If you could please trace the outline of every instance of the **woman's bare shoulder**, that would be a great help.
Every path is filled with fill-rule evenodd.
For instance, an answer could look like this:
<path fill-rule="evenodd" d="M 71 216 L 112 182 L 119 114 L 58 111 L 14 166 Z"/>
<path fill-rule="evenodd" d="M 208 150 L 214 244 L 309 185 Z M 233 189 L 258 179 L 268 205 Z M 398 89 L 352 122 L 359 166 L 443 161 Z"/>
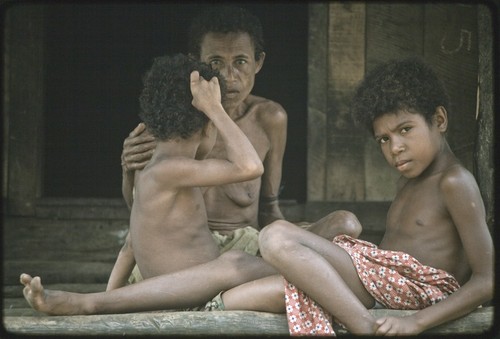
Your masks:
<path fill-rule="evenodd" d="M 248 110 L 253 112 L 259 120 L 269 124 L 281 124 L 286 123 L 287 119 L 287 114 L 285 110 L 282 105 L 275 101 L 262 97 L 253 95 L 249 95 L 249 96 L 245 101 L 248 107 Z"/>

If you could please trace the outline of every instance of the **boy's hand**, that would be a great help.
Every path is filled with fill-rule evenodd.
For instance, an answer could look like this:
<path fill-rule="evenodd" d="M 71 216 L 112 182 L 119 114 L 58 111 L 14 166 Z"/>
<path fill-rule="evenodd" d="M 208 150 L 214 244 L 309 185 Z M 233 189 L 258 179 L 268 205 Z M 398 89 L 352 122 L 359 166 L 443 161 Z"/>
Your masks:
<path fill-rule="evenodd" d="M 190 76 L 190 84 L 191 90 L 193 97 L 192 103 L 194 107 L 208 115 L 213 111 L 213 108 L 221 105 L 221 96 L 219 83 L 217 77 L 213 77 L 210 81 L 205 80 L 199 73 L 198 71 L 193 71 Z"/>
<path fill-rule="evenodd" d="M 128 137 L 124 140 L 121 158 L 121 164 L 124 171 L 140 170 L 143 169 L 150 159 L 156 146 L 156 141 L 154 137 L 146 128 L 145 123 L 139 123 L 137 127 L 130 133 Z"/>
<path fill-rule="evenodd" d="M 376 320 L 377 327 L 375 331 L 375 335 L 388 335 L 392 336 L 397 335 L 415 335 L 420 333 L 421 331 L 416 324 L 416 322 L 409 316 L 405 317 L 383 317 Z"/>

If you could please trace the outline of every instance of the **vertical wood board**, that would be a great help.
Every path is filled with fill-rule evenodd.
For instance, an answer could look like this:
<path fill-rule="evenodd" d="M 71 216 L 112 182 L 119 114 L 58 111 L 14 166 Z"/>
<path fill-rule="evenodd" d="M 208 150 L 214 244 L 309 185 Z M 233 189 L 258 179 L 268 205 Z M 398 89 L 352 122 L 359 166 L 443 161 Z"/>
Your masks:
<path fill-rule="evenodd" d="M 450 97 L 451 104 L 448 108 L 448 131 L 447 138 L 453 151 L 467 168 L 472 171 L 473 155 L 475 145 L 477 129 L 476 113 L 478 72 L 477 25 L 477 5 L 469 4 L 425 4 L 425 28 L 424 59 L 431 64 L 443 81 Z"/>
<path fill-rule="evenodd" d="M 326 199 L 336 201 L 353 201 L 364 200 L 364 179 L 363 150 L 360 146 L 363 136 L 353 125 L 349 112 L 350 102 L 355 89 L 364 76 L 365 68 L 365 3 L 330 3 L 329 9 L 328 48 L 328 107 L 327 126 L 328 126 Z"/>
<path fill-rule="evenodd" d="M 6 62 L 4 66 L 4 73 L 6 77 L 4 98 L 9 131 L 8 150 L 8 176 L 6 180 L 8 200 L 8 212 L 17 215 L 33 215 L 35 206 L 35 200 L 39 192 L 41 169 L 41 151 L 43 92 L 43 31 L 44 19 L 42 6 L 25 6 L 11 6 L 6 13 L 6 23 L 5 46 L 8 46 L 4 55 Z"/>
<path fill-rule="evenodd" d="M 308 114 L 307 177 L 307 201 L 321 201 L 325 199 L 326 147 L 327 136 L 326 131 L 327 97 L 328 86 L 327 77 L 327 54 L 328 3 L 315 3 L 309 5 L 308 74 Z"/>

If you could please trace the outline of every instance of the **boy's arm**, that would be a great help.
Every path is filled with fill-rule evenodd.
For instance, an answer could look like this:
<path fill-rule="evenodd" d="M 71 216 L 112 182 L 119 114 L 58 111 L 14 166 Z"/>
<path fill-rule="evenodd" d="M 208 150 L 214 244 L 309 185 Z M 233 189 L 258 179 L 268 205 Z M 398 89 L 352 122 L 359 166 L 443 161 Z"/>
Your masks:
<path fill-rule="evenodd" d="M 132 271 L 135 264 L 135 260 L 132 247 L 130 240 L 130 233 L 128 233 L 124 244 L 121 248 L 114 266 L 111 273 L 107 284 L 106 291 L 108 291 L 125 286 Z"/>
<path fill-rule="evenodd" d="M 133 200 L 133 188 L 135 171 L 143 169 L 150 159 L 156 146 L 156 142 L 153 136 L 147 131 L 144 123 L 139 123 L 136 127 L 125 140 L 123 144 L 123 148 L 121 157 L 122 173 L 122 195 L 130 210 Z"/>
<path fill-rule="evenodd" d="M 479 306 L 492 299 L 494 288 L 494 278 L 493 267 L 494 251 L 492 239 L 485 221 L 485 210 L 479 190 L 471 173 L 461 169 L 446 177 L 440 185 L 444 201 L 456 227 L 465 250 L 472 272 L 470 279 L 457 291 L 446 299 L 434 305 L 419 311 L 405 318 L 390 318 L 378 319 L 379 328 L 377 334 L 416 334 L 446 322 L 463 316 L 474 310 Z"/>
<path fill-rule="evenodd" d="M 279 192 L 281 183 L 282 171 L 282 163 L 285 150 L 287 135 L 287 115 L 284 109 L 279 105 L 275 103 L 269 103 L 269 111 L 264 114 L 262 120 L 262 124 L 270 142 L 270 148 L 263 162 L 264 168 L 264 173 L 261 180 L 261 186 L 259 206 L 259 226 L 263 227 L 276 220 L 284 218 L 279 206 Z"/>

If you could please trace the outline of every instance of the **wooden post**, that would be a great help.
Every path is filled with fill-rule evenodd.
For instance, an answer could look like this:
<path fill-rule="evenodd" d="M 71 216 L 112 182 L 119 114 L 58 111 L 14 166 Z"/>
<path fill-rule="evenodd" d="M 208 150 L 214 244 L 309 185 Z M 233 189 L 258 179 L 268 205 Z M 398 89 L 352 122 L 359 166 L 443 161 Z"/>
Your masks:
<path fill-rule="evenodd" d="M 475 172 L 485 205 L 488 225 L 491 229 L 494 224 L 494 151 L 493 147 L 494 143 L 494 129 L 495 123 L 494 118 L 493 73 L 494 75 L 493 62 L 493 35 L 491 23 L 492 22 L 491 13 L 487 7 L 483 5 L 478 5 L 478 46 L 479 53 L 478 98 L 478 110 L 476 118 L 478 121 L 478 129 L 475 153 Z"/>
<path fill-rule="evenodd" d="M 4 122 L 8 135 L 5 141 L 4 151 L 6 155 L 3 166 L 7 173 L 3 178 L 4 184 L 8 189 L 2 193 L 7 195 L 7 213 L 11 215 L 33 215 L 35 211 L 35 200 L 40 195 L 41 159 L 43 126 L 42 122 L 43 106 L 43 49 L 44 15 L 43 6 L 22 3 L 13 5 L 6 10 L 4 54 L 5 59 L 4 70 Z"/>

